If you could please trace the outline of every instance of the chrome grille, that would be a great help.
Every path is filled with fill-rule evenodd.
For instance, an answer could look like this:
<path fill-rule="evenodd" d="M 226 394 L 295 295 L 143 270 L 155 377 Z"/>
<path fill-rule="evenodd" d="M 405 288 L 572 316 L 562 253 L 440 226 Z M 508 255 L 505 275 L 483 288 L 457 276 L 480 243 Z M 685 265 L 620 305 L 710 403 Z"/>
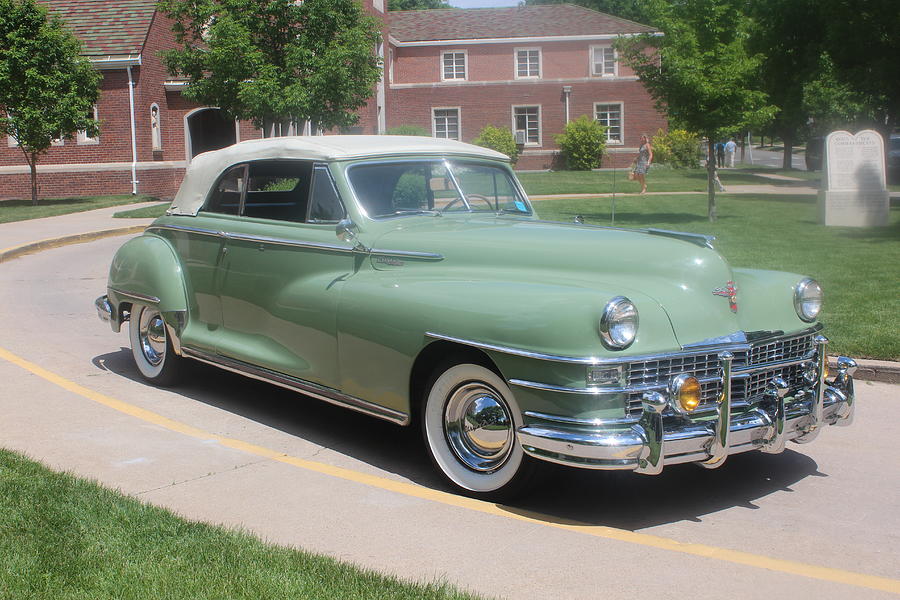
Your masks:
<path fill-rule="evenodd" d="M 792 392 L 805 385 L 801 365 L 785 366 L 774 366 L 769 370 L 741 376 L 740 369 L 748 366 L 758 366 L 780 361 L 801 359 L 812 355 L 814 348 L 813 333 L 778 339 L 752 345 L 750 351 L 743 350 L 735 351 L 733 365 L 736 371 L 731 382 L 732 404 L 737 407 L 756 403 L 760 400 L 769 382 L 776 377 L 784 378 Z M 720 376 L 718 353 L 716 352 L 639 361 L 629 364 L 628 386 L 656 386 L 657 390 L 667 387 L 672 378 L 681 373 L 687 373 L 701 380 L 701 404 L 698 411 L 712 408 L 722 391 L 721 380 L 706 381 L 702 380 Z M 643 391 L 635 391 L 628 395 L 626 411 L 630 416 L 639 416 L 641 412 Z"/>
<path fill-rule="evenodd" d="M 790 360 L 802 358 L 812 351 L 814 346 L 813 338 L 812 334 L 797 337 L 778 340 L 758 345 L 754 345 L 750 352 L 750 364 L 753 365 L 765 364 L 782 360 Z"/>

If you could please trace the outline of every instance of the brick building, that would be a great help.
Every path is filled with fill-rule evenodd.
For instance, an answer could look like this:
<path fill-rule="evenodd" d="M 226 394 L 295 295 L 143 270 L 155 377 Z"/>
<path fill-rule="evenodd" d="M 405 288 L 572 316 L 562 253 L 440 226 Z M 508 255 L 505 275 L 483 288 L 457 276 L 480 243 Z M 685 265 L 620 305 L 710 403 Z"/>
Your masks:
<path fill-rule="evenodd" d="M 399 124 L 418 124 L 439 136 L 471 141 L 486 123 L 521 130 L 525 148 L 517 167 L 527 169 L 551 167 L 557 148 L 553 140 L 568 119 L 588 113 L 609 126 L 609 147 L 618 165 L 631 162 L 640 132 L 653 132 L 666 125 L 636 77 L 616 61 L 610 45 L 617 35 L 648 32 L 650 28 L 568 4 L 499 9 L 404 11 L 385 14 L 385 0 L 362 0 L 364 10 L 384 20 L 382 35 L 389 42 L 375 50 L 385 58 L 385 76 L 349 133 L 374 134 Z M 101 94 L 92 116 L 101 123 L 101 135 L 92 139 L 82 134 L 54 145 L 38 162 L 38 191 L 43 198 L 118 193 L 138 193 L 169 197 L 173 196 L 193 155 L 265 134 L 248 123 L 225 121 L 218 109 L 195 105 L 181 97 L 184 82 L 170 78 L 158 53 L 175 45 L 171 21 L 156 10 L 156 0 L 40 0 L 82 40 L 84 54 L 102 74 Z M 13 139 L 0 140 L 0 199 L 30 196 L 28 165 Z"/>
<path fill-rule="evenodd" d="M 607 146 L 610 156 L 603 165 L 624 165 L 633 161 L 641 133 L 653 134 L 667 123 L 633 72 L 618 61 L 612 44 L 617 37 L 654 32 L 651 28 L 575 5 L 539 5 L 508 8 L 402 11 L 389 13 L 390 59 L 388 66 L 389 93 L 387 127 L 406 124 L 424 126 L 436 136 L 472 141 L 487 124 L 510 128 L 524 144 L 517 169 L 543 169 L 552 167 L 558 150 L 554 137 L 562 132 L 566 122 L 584 114 L 595 118 L 607 127 Z"/>

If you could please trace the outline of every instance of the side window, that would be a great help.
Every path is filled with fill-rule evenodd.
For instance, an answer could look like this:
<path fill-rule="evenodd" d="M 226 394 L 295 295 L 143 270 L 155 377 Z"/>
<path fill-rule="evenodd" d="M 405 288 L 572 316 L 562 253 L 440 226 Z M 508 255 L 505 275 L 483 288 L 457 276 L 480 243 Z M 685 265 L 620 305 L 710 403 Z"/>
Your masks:
<path fill-rule="evenodd" d="M 206 202 L 203 211 L 216 213 L 238 215 L 240 204 L 246 181 L 246 165 L 238 165 L 227 170 L 221 177 Z"/>
<path fill-rule="evenodd" d="M 345 213 L 327 166 L 318 164 L 314 169 L 313 186 L 310 198 L 310 204 L 308 222 L 314 223 L 325 222 L 331 223 L 340 221 L 344 217 Z"/>
<path fill-rule="evenodd" d="M 262 161 L 250 163 L 248 180 L 243 212 L 243 216 L 284 221 L 303 222 L 306 216 L 312 171 L 311 163 L 303 161 L 285 161 Z"/>

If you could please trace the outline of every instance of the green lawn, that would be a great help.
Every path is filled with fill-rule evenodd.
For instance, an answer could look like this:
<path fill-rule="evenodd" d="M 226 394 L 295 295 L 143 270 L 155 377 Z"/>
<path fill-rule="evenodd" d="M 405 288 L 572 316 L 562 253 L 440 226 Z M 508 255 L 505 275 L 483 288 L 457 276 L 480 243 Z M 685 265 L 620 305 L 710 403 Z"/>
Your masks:
<path fill-rule="evenodd" d="M 115 218 L 156 218 L 163 215 L 171 204 L 170 202 L 165 202 L 151 206 L 117 212 L 112 216 Z"/>
<path fill-rule="evenodd" d="M 37 206 L 32 206 L 30 199 L 26 200 L 17 199 L 0 201 L 0 223 L 12 222 L 60 215 L 91 210 L 113 206 L 153 201 L 159 199 L 151 196 L 126 194 L 126 195 L 101 196 L 81 198 L 40 199 Z"/>
<path fill-rule="evenodd" d="M 821 318 L 831 342 L 828 353 L 891 360 L 900 359 L 900 207 L 892 208 L 890 227 L 868 229 L 819 226 L 815 196 L 717 194 L 719 220 L 715 223 L 708 222 L 705 195 L 673 195 L 655 196 L 620 196 L 616 198 L 616 226 L 641 228 L 654 227 L 716 235 L 717 247 L 733 266 L 780 270 L 809 275 L 819 280 L 825 290 L 826 300 Z M 611 223 L 612 198 L 545 200 L 535 204 L 541 218 L 571 222 L 575 215 L 582 215 L 588 224 L 607 225 Z"/>
<path fill-rule="evenodd" d="M 314 599 L 318 600 L 387 599 L 476 599 L 445 584 L 416 585 L 310 553 L 266 544 L 251 535 L 184 520 L 165 511 L 68 475 L 53 472 L 12 452 L 0 450 L 0 597 L 19 600 L 36 599 L 70 600 L 135 599 L 197 600 L 206 599 Z"/>
<path fill-rule="evenodd" d="M 640 187 L 637 182 L 627 180 L 628 168 L 615 171 L 579 171 L 525 172 L 517 174 L 529 195 L 569 194 L 582 193 L 610 193 L 614 191 L 626 193 L 639 193 Z M 802 186 L 816 186 L 821 176 L 820 172 L 772 169 L 763 167 L 741 167 L 733 169 L 719 169 L 720 179 L 726 187 L 730 185 L 775 185 L 788 190 L 799 183 L 772 179 L 761 175 L 781 175 L 803 180 Z M 707 188 L 707 173 L 705 169 L 673 169 L 663 166 L 654 166 L 647 177 L 649 192 L 705 192 Z"/>

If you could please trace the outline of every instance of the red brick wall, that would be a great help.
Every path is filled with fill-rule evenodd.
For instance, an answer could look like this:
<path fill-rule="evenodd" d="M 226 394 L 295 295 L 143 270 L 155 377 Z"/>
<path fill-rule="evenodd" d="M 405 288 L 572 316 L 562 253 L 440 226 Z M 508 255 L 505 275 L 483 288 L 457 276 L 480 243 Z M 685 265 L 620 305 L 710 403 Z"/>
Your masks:
<path fill-rule="evenodd" d="M 625 166 L 633 160 L 641 133 L 655 134 L 658 129 L 667 127 L 665 117 L 657 111 L 643 86 L 624 65 L 619 65 L 619 76 L 615 78 L 590 77 L 590 46 L 603 44 L 579 41 L 535 44 L 486 44 L 479 46 L 437 46 L 394 48 L 393 84 L 387 118 L 388 127 L 409 124 L 432 130 L 432 107 L 459 107 L 461 140 L 471 142 L 485 125 L 513 128 L 513 105 L 541 106 L 541 145 L 526 145 L 517 165 L 518 169 L 544 169 L 553 167 L 558 146 L 553 139 L 562 132 L 565 124 L 565 97 L 562 86 L 571 86 L 569 117 L 573 120 L 582 115 L 594 116 L 594 103 L 621 103 L 623 107 L 623 144 L 607 146 L 610 152 L 601 166 Z M 465 48 L 467 52 L 467 83 L 441 82 L 441 53 L 453 48 Z M 515 48 L 541 48 L 541 79 L 515 79 Z M 409 88 L 404 84 L 420 84 Z"/>

